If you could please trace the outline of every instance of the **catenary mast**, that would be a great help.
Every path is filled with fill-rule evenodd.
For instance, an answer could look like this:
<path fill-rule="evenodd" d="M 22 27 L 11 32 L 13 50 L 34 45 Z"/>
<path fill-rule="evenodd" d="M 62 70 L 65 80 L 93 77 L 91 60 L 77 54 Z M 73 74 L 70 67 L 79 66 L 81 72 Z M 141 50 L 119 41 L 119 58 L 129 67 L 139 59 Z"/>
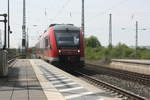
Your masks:
<path fill-rule="evenodd" d="M 22 51 L 23 55 L 25 55 L 26 49 L 26 4 L 25 0 L 23 0 L 23 19 L 22 32 Z"/>
<path fill-rule="evenodd" d="M 0 50 L 2 47 L 2 41 L 1 34 L 2 36 L 1 32 L 1 28 L 0 30 Z"/>
<path fill-rule="evenodd" d="M 84 35 L 85 29 L 85 24 L 84 19 L 85 21 L 84 16 L 84 0 L 82 0 L 82 9 L 81 22 L 81 27 Z"/>

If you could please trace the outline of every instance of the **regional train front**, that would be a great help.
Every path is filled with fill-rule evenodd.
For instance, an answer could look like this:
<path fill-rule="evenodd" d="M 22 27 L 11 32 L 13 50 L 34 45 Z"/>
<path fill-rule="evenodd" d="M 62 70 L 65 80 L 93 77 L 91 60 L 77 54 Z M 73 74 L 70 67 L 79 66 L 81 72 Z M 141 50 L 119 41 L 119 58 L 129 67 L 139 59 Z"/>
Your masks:
<path fill-rule="evenodd" d="M 63 24 L 61 25 L 54 25 L 53 27 L 56 40 L 56 42 L 58 53 L 58 60 L 60 63 L 71 64 L 79 65 L 84 66 L 84 47 L 83 40 L 84 42 L 83 38 L 84 38 L 83 34 L 80 29 L 80 28 L 74 26 L 74 25 Z"/>
<path fill-rule="evenodd" d="M 44 59 L 52 63 L 61 63 L 66 64 L 77 65 L 84 66 L 84 45 L 83 40 L 84 42 L 84 36 L 80 29 L 80 28 L 77 27 L 71 24 L 52 24 L 40 37 L 36 45 L 36 55 L 39 59 L 40 58 Z"/>

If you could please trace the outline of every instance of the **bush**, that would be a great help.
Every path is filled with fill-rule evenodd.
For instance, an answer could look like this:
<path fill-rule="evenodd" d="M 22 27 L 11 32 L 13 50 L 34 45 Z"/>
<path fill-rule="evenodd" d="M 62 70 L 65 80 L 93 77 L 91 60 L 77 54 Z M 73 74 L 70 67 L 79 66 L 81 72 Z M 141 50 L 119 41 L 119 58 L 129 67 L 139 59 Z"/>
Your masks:
<path fill-rule="evenodd" d="M 141 57 L 139 58 L 144 59 L 150 59 L 150 51 L 141 51 L 140 53 Z"/>
<path fill-rule="evenodd" d="M 88 38 L 85 38 L 85 41 L 86 47 L 93 47 L 91 48 L 101 47 L 101 45 L 99 41 L 95 36 L 92 36 Z"/>
<path fill-rule="evenodd" d="M 111 48 L 107 47 L 109 48 L 106 48 L 102 46 L 101 45 L 97 38 L 93 36 L 90 37 L 85 39 L 86 44 L 85 47 L 86 45 L 85 50 L 85 58 L 88 60 L 92 60 L 107 59 L 115 58 L 118 59 L 127 59 L 131 58 L 130 59 L 134 58 L 135 60 L 135 58 L 142 59 L 150 59 L 150 50 L 149 50 L 146 48 L 138 48 L 137 57 L 135 54 L 135 49 L 131 48 L 130 49 L 127 45 L 119 43 L 117 46 Z"/>

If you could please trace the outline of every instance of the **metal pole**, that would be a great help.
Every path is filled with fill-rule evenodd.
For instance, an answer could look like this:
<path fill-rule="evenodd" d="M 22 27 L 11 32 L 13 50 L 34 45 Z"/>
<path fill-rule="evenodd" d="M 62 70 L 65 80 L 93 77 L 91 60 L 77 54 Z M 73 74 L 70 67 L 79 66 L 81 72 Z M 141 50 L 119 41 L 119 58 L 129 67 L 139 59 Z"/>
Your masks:
<path fill-rule="evenodd" d="M 26 37 L 27 41 L 26 46 L 27 44 L 27 51 L 29 47 L 29 40 L 28 31 L 28 27 L 27 30 Z"/>
<path fill-rule="evenodd" d="M 26 6 L 25 2 L 26 4 L 25 0 L 23 0 L 23 19 L 22 32 L 22 52 L 24 56 L 26 52 Z"/>
<path fill-rule="evenodd" d="M 9 0 L 8 1 L 8 49 L 10 46 L 10 21 L 9 14 L 10 12 L 9 13 L 10 7 L 9 9 L 10 4 L 9 6 L 10 2 Z"/>
<path fill-rule="evenodd" d="M 7 39 L 7 14 L 4 14 L 4 34 L 5 32 L 4 39 L 4 45 L 3 49 L 6 49 L 7 45 L 7 41 L 6 43 Z"/>
<path fill-rule="evenodd" d="M 136 35 L 135 39 L 136 37 L 135 42 L 135 56 L 137 59 L 137 55 L 138 43 L 138 21 L 136 21 Z"/>
<path fill-rule="evenodd" d="M 2 49 L 2 43 L 1 32 L 1 28 L 0 30 L 0 49 Z"/>
<path fill-rule="evenodd" d="M 109 48 L 112 48 L 112 14 L 109 14 L 109 18 L 110 16 L 109 21 Z"/>
<path fill-rule="evenodd" d="M 85 31 L 85 27 L 84 16 L 84 0 L 82 0 L 82 17 L 81 21 L 82 21 L 81 25 L 83 33 L 83 35 Z"/>

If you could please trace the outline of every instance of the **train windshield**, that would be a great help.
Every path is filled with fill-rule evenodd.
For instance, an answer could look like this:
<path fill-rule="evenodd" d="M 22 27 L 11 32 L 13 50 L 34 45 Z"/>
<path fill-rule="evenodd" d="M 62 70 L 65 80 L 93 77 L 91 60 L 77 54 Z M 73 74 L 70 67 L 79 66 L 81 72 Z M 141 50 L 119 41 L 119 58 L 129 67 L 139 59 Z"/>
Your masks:
<path fill-rule="evenodd" d="M 57 32 L 56 30 L 55 34 L 56 34 L 57 45 L 60 49 L 61 48 L 65 49 L 66 46 L 66 48 L 70 49 L 73 48 L 74 49 L 79 47 L 79 43 L 80 31 L 67 31 L 69 32 L 65 31 L 59 31 Z M 70 48 L 67 47 L 72 47 Z"/>

